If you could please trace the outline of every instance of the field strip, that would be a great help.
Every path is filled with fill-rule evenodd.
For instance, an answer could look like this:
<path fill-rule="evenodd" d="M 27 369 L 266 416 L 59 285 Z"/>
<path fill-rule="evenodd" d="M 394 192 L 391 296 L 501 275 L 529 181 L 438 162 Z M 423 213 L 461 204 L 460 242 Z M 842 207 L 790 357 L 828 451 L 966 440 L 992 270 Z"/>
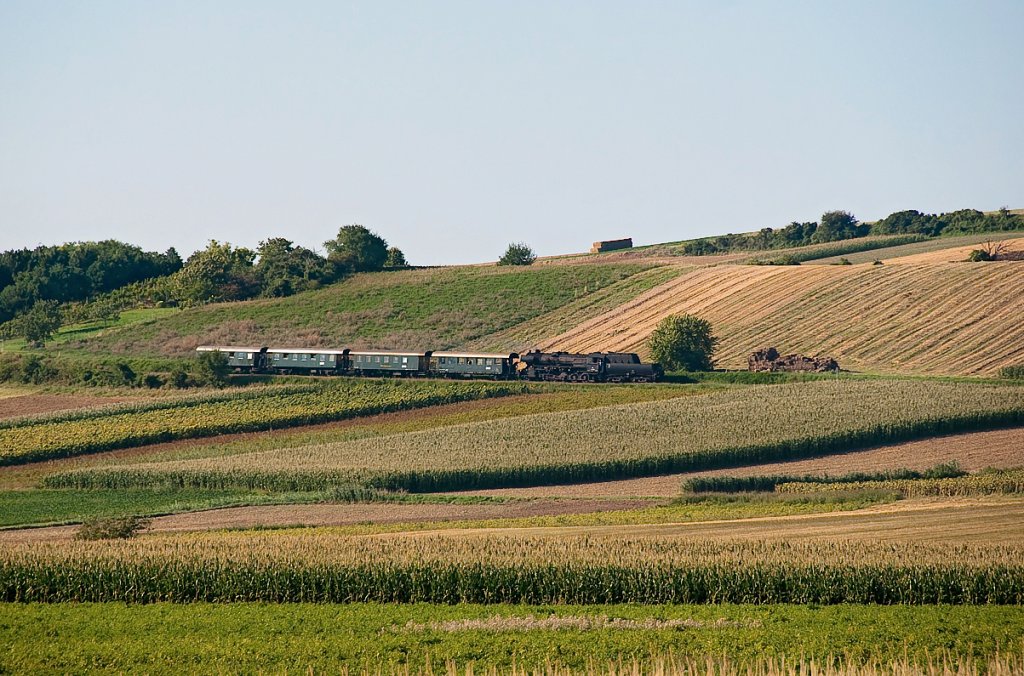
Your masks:
<path fill-rule="evenodd" d="M 709 471 L 588 483 L 479 490 L 450 493 L 457 495 L 473 495 L 503 497 L 570 497 L 575 498 L 674 497 L 680 494 L 682 481 L 689 478 L 711 476 L 738 476 L 826 474 L 834 476 L 855 472 L 875 472 L 898 469 L 924 470 L 939 464 L 954 461 L 967 471 L 975 472 L 988 468 L 1004 469 L 1024 466 L 1024 427 L 953 435 L 878 447 L 872 449 L 816 458 Z"/>
<path fill-rule="evenodd" d="M 503 519 L 626 510 L 652 506 L 657 503 L 647 500 L 611 499 L 584 500 L 543 500 L 472 504 L 416 504 L 372 503 L 283 505 L 272 505 L 213 509 L 153 518 L 149 532 L 170 532 L 263 527 L 307 526 L 341 526 L 370 523 L 383 524 L 467 520 Z M 55 527 L 0 530 L 0 545 L 5 543 L 65 540 L 73 534 L 75 527 Z"/>
<path fill-rule="evenodd" d="M 81 395 L 35 394 L 29 394 L 22 391 L 5 394 L 0 389 L 0 419 L 4 419 L 85 408 L 100 407 L 119 403 L 136 402 L 143 403 L 157 398 L 152 396 L 126 396 L 116 397 Z"/>
<path fill-rule="evenodd" d="M 987 544 L 1020 544 L 1024 539 L 1024 497 L 989 496 L 978 498 L 921 498 L 874 506 L 855 511 L 683 523 L 601 526 L 532 527 L 514 529 L 486 528 L 403 533 L 401 537 L 437 537 L 443 535 L 453 538 L 482 537 L 513 532 L 519 537 L 584 535 L 594 537 L 611 536 L 730 540 L 762 540 L 781 539 L 791 542 L 799 540 L 863 540 L 893 542 L 969 542 Z M 387 538 L 392 534 L 370 536 Z"/>
<path fill-rule="evenodd" d="M 975 244 L 958 246 L 934 251 L 925 252 L 892 258 L 886 261 L 887 264 L 912 264 L 931 263 L 964 262 L 973 250 L 982 248 L 983 244 Z M 1009 238 L 994 236 L 989 239 L 994 243 L 1006 242 L 1008 252 L 1019 252 L 1024 251 L 1024 238 Z"/>

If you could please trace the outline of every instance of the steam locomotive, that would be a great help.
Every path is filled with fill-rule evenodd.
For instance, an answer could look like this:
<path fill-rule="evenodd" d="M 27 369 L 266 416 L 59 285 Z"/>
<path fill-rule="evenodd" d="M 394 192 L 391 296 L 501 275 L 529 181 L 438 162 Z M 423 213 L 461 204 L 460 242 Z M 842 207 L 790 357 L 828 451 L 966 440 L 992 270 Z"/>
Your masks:
<path fill-rule="evenodd" d="M 522 380 L 568 382 L 655 382 L 662 378 L 663 370 L 657 363 L 643 363 L 636 353 L 602 353 L 576 354 L 564 352 L 486 353 L 448 351 L 373 351 L 254 347 L 250 346 L 200 346 L 196 352 L 217 352 L 226 354 L 229 367 L 239 373 L 264 373 L 384 377 L 391 376 L 457 378 L 488 378 L 498 380 Z"/>

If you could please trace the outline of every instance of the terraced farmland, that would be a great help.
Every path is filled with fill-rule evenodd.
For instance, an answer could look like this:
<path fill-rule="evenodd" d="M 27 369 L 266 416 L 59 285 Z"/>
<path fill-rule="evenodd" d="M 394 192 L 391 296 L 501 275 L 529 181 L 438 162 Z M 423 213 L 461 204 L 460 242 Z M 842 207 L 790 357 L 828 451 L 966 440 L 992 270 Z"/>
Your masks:
<path fill-rule="evenodd" d="M 99 487 L 168 486 L 286 490 L 319 490 L 348 482 L 367 482 L 379 487 L 423 491 L 480 488 L 621 478 L 824 455 L 869 445 L 952 432 L 1008 426 L 1024 422 L 1024 387 L 953 383 L 844 379 L 757 387 L 757 406 L 752 406 L 750 388 L 732 389 L 678 399 L 511 418 L 405 434 L 215 458 L 83 470 L 49 477 L 50 487 Z"/>
<path fill-rule="evenodd" d="M 659 320 L 671 314 L 689 311 L 711 321 L 721 342 L 718 364 L 730 368 L 745 368 L 745 357 L 755 349 L 775 344 L 781 351 L 833 355 L 844 368 L 867 371 L 957 375 L 994 374 L 1003 366 L 1024 362 L 1024 262 L 977 264 L 901 264 L 842 266 L 721 266 L 699 269 L 665 283 L 606 313 L 541 343 L 542 348 L 574 351 L 613 350 L 645 352 L 645 341 Z"/>

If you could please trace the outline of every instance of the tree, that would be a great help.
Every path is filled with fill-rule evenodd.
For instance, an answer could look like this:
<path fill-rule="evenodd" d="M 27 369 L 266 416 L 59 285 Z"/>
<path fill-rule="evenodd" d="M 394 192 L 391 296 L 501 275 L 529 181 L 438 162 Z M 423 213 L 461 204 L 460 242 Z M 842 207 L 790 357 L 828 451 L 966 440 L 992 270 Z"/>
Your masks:
<path fill-rule="evenodd" d="M 712 335 L 712 327 L 708 321 L 689 314 L 668 316 L 660 322 L 650 336 L 648 344 L 653 360 L 659 363 L 667 370 L 705 371 L 712 370 L 714 366 L 713 356 L 719 340 Z"/>
<path fill-rule="evenodd" d="M 30 311 L 23 315 L 19 321 L 21 332 L 24 336 L 28 344 L 34 347 L 42 347 L 61 326 L 61 310 L 58 302 L 50 300 L 36 302 Z"/>
<path fill-rule="evenodd" d="M 385 263 L 385 267 L 397 268 L 398 267 L 407 267 L 408 264 L 403 252 L 396 247 L 390 247 L 387 251 L 387 255 Z"/>
<path fill-rule="evenodd" d="M 280 297 L 314 288 L 333 279 L 333 268 L 328 261 L 311 250 L 301 247 L 295 247 L 292 242 L 284 238 L 270 238 L 260 243 L 257 252 L 259 259 L 254 269 L 260 284 L 260 295 L 267 297 Z"/>
<path fill-rule="evenodd" d="M 508 265 L 523 266 L 530 265 L 535 261 L 536 256 L 533 250 L 525 243 L 513 243 L 509 244 L 505 252 L 499 260 L 497 265 Z"/>
<path fill-rule="evenodd" d="M 186 304 L 199 304 L 209 302 L 240 300 L 252 297 L 258 293 L 259 287 L 253 267 L 255 252 L 244 247 L 234 248 L 229 244 L 211 240 L 206 249 L 197 252 L 190 256 L 184 267 L 173 276 L 174 298 Z"/>
<path fill-rule="evenodd" d="M 855 238 L 868 234 L 868 227 L 860 225 L 855 217 L 847 211 L 832 211 L 824 213 L 813 237 L 813 242 L 828 242 Z"/>
<path fill-rule="evenodd" d="M 207 351 L 199 353 L 195 368 L 195 375 L 200 382 L 213 385 L 217 387 L 223 387 L 227 382 L 227 377 L 230 369 L 227 355 L 219 351 Z"/>
<path fill-rule="evenodd" d="M 387 242 L 382 238 L 362 225 L 354 224 L 341 227 L 336 238 L 325 242 L 324 245 L 328 252 L 328 259 L 337 265 L 355 272 L 382 270 L 387 258 L 388 252 Z"/>

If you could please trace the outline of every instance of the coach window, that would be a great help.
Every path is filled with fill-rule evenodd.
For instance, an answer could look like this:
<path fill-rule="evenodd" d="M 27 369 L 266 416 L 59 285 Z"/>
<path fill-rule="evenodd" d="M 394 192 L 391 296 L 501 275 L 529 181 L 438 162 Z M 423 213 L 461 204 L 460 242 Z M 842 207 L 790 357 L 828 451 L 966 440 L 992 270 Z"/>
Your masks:
<path fill-rule="evenodd" d="M 408 364 L 408 357 L 402 357 L 402 363 L 404 364 Z"/>

